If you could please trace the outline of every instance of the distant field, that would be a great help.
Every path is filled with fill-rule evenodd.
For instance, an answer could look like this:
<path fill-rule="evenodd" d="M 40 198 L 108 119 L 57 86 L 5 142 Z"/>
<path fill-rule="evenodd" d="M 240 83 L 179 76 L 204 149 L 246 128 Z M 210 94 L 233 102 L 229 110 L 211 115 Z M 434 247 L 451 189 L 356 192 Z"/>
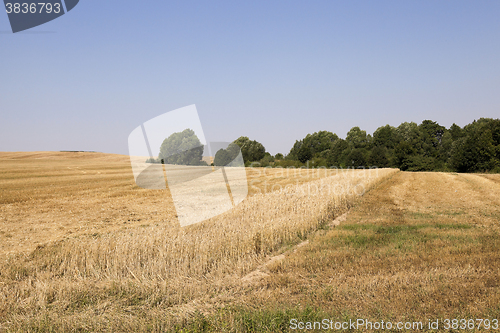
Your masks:
<path fill-rule="evenodd" d="M 0 153 L 0 179 L 2 190 L 0 194 L 0 253 L 13 253 L 26 250 L 33 250 L 37 245 L 81 234 L 91 234 L 120 229 L 125 227 L 171 220 L 175 215 L 171 205 L 171 200 L 165 191 L 144 190 L 137 187 L 134 182 L 127 156 L 92 153 Z"/>
<path fill-rule="evenodd" d="M 50 152 L 16 153 L 2 152 L 0 156 L 0 180 L 1 184 L 0 201 L 0 254 L 13 253 L 32 250 L 38 245 L 82 234 L 93 234 L 134 227 L 158 224 L 176 224 L 175 209 L 168 191 L 160 190 L 146 190 L 138 187 L 134 181 L 128 156 L 96 153 Z M 337 171 L 315 170 L 288 170 L 257 168 L 248 169 L 249 194 L 265 193 L 282 188 L 289 184 L 296 185 L 335 174 Z"/>
<path fill-rule="evenodd" d="M 127 156 L 92 153 L 4 153 L 0 154 L 0 181 L 2 185 L 0 213 L 0 324 L 14 331 L 39 330 L 72 330 L 75 324 L 85 330 L 96 331 L 106 322 L 111 323 L 112 331 L 134 331 L 143 322 L 134 315 L 125 320 L 122 316 L 130 311 L 147 312 L 148 322 L 160 310 L 162 320 L 174 322 L 193 313 L 191 302 L 215 295 L 224 299 L 222 289 L 247 288 L 242 279 L 270 255 L 297 244 L 318 228 L 327 224 L 350 207 L 362 193 L 395 173 L 392 169 L 357 171 L 313 170 L 248 169 L 249 197 L 234 209 L 202 223 L 183 228 L 179 227 L 168 191 L 143 189 L 135 186 Z"/>

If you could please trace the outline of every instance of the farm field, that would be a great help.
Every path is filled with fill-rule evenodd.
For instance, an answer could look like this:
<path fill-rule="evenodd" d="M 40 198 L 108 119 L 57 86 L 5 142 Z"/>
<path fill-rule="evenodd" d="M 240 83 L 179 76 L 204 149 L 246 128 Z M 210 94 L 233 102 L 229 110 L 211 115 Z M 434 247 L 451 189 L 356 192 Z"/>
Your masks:
<path fill-rule="evenodd" d="M 278 262 L 271 262 L 267 268 L 267 276 L 254 285 L 253 289 L 242 294 L 237 306 L 219 311 L 216 315 L 199 318 L 192 323 L 193 332 L 203 324 L 207 331 L 225 331 L 224 325 L 243 331 L 265 332 L 288 331 L 292 317 L 304 322 L 320 321 L 326 318 L 341 322 L 360 318 L 373 322 L 421 322 L 426 326 L 429 320 L 440 320 L 441 324 L 436 332 L 445 332 L 444 319 L 498 319 L 500 314 L 500 187 L 498 175 L 489 175 L 399 172 L 363 197 L 338 227 L 318 231 L 310 236 L 307 243 Z M 474 331 L 491 331 L 492 326 L 479 328 Z"/>
<path fill-rule="evenodd" d="M 248 169 L 249 197 L 235 209 L 202 223 L 184 228 L 179 227 L 168 190 L 146 190 L 136 187 L 127 157 L 94 153 L 4 153 L 1 157 L 1 181 L 2 185 L 0 230 L 1 236 L 0 315 L 2 326 L 13 330 L 25 331 L 31 328 L 52 329 L 43 323 L 48 319 L 60 330 L 66 331 L 80 320 L 84 330 L 96 330 L 110 318 L 95 316 L 95 306 L 105 306 L 105 317 L 110 313 L 113 330 L 136 330 L 127 325 L 142 324 L 133 316 L 124 321 L 122 317 L 132 307 L 151 314 L 162 312 L 161 318 L 176 321 L 193 313 L 188 303 L 214 295 L 224 298 L 225 290 L 231 295 L 244 286 L 242 279 L 269 256 L 301 241 L 309 234 L 345 211 L 358 198 L 359 190 L 367 190 L 397 171 L 391 169 L 342 172 L 319 170 L 316 174 L 309 170 Z"/>
<path fill-rule="evenodd" d="M 126 156 L 91 153 L 0 153 L 0 331 L 108 331 L 267 332 L 288 331 L 289 319 L 316 320 L 320 318 L 390 320 L 452 318 L 500 318 L 500 178 L 496 175 L 400 172 L 393 169 L 369 170 L 302 170 L 298 172 L 259 168 L 247 170 L 250 196 L 233 210 L 200 224 L 179 229 L 169 193 L 163 190 L 145 190 L 136 186 Z M 361 186 L 365 195 L 359 197 Z"/>
<path fill-rule="evenodd" d="M 167 190 L 144 190 L 135 184 L 128 156 L 96 153 L 57 152 L 10 153 L 4 152 L 0 154 L 0 180 L 1 184 L 0 201 L 0 254 L 6 254 L 32 250 L 41 244 L 79 235 L 87 235 L 149 225 L 175 223 L 176 219 L 172 199 Z M 297 170 L 283 171 L 278 169 L 248 168 L 249 195 L 271 192 L 289 185 L 296 185 L 335 174 L 336 170 Z"/>

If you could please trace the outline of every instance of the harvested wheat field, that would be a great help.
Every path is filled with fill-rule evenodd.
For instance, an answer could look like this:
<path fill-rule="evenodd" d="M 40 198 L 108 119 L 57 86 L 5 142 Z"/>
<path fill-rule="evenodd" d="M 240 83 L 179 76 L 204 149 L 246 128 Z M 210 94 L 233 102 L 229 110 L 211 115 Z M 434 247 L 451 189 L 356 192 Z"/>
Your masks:
<path fill-rule="evenodd" d="M 75 152 L 53 152 L 9 153 L 0 153 L 0 180 L 1 184 L 0 201 L 0 254 L 16 253 L 20 251 L 30 251 L 40 244 L 80 235 L 88 235 L 137 227 L 145 227 L 156 224 L 176 223 L 175 210 L 168 191 L 160 190 L 145 190 L 135 185 L 128 156 L 97 153 Z M 295 185 L 322 178 L 339 173 L 334 170 L 290 170 L 256 168 L 248 170 L 248 182 L 250 195 L 278 190 L 288 185 Z"/>
<path fill-rule="evenodd" d="M 295 170 L 260 168 L 247 169 L 249 196 L 234 209 L 201 223 L 180 228 L 169 192 L 165 190 L 145 190 L 135 185 L 127 156 L 92 153 L 41 153 L 0 153 L 0 266 L 0 330 L 15 332 L 45 331 L 160 332 L 266 332 L 289 331 L 291 318 L 309 322 L 322 319 L 345 320 L 363 318 L 375 321 L 422 321 L 451 318 L 500 318 L 500 185 L 498 175 L 399 172 L 393 169 L 367 170 Z"/>
<path fill-rule="evenodd" d="M 271 262 L 265 269 L 266 275 L 255 283 L 253 288 L 239 297 L 239 306 L 219 311 L 215 316 L 197 318 L 190 327 L 205 325 L 212 331 L 225 330 L 219 323 L 229 323 L 237 331 L 275 332 L 289 330 L 292 317 L 303 322 L 321 321 L 324 317 L 339 322 L 361 319 L 373 322 L 421 322 L 425 331 L 447 332 L 459 330 L 445 329 L 446 319 L 457 319 L 459 324 L 472 320 L 476 328 L 468 331 L 490 331 L 498 325 L 500 315 L 500 186 L 497 175 L 399 172 L 368 193 L 356 204 L 335 228 L 325 228 L 310 235 L 306 244 L 277 261 Z M 438 330 L 428 330 L 428 320 L 441 322 Z M 357 331 L 372 331 L 362 326 Z"/>
<path fill-rule="evenodd" d="M 254 281 L 247 276 L 274 255 L 289 249 L 348 210 L 365 192 L 395 174 L 396 170 L 302 170 L 248 169 L 250 196 L 234 209 L 202 223 L 183 228 L 178 225 L 168 190 L 144 190 L 136 186 L 126 156 L 95 153 L 1 153 L 0 158 L 1 205 L 0 212 L 1 265 L 0 286 L 0 328 L 9 331 L 53 330 L 60 331 L 129 331 L 174 330 L 199 310 L 209 315 L 221 305 L 235 303 Z"/>

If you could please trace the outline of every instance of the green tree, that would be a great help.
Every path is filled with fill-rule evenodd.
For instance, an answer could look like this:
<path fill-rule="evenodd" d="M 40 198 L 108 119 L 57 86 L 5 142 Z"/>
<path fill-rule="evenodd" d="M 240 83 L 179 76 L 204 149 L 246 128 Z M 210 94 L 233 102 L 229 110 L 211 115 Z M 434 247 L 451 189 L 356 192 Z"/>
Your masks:
<path fill-rule="evenodd" d="M 446 168 L 449 168 L 450 161 L 452 148 L 453 144 L 453 139 L 450 129 L 443 134 L 441 144 L 439 147 L 439 155 L 441 160 L 446 164 Z"/>
<path fill-rule="evenodd" d="M 446 130 L 446 128 L 440 125 L 436 122 L 429 120 L 424 120 L 419 126 L 420 132 L 422 133 L 424 142 L 428 143 L 434 147 L 436 147 L 441 143 L 442 137 Z"/>
<path fill-rule="evenodd" d="M 239 154 L 240 153 L 240 149 L 238 145 L 234 143 L 230 143 L 226 149 L 219 149 L 215 155 L 214 160 L 214 165 L 217 166 L 232 166 L 230 165 L 236 166 L 235 164 L 235 160 Z"/>
<path fill-rule="evenodd" d="M 366 132 L 366 131 L 362 130 L 358 127 L 353 127 L 347 134 L 345 141 L 346 141 L 348 145 L 351 149 L 360 148 L 366 148 L 369 142 Z"/>
<path fill-rule="evenodd" d="M 489 122 L 489 126 L 492 133 L 492 136 L 493 144 L 496 146 L 500 145 L 500 119 L 493 119 Z"/>
<path fill-rule="evenodd" d="M 168 164 L 189 165 L 206 165 L 206 163 L 202 161 L 202 157 L 204 148 L 194 131 L 190 129 L 186 129 L 183 131 L 174 133 L 164 140 L 160 148 L 159 159 L 162 163 Z"/>
<path fill-rule="evenodd" d="M 487 120 L 481 119 L 464 127 L 464 131 L 465 135 L 453 143 L 451 155 L 451 165 L 459 172 L 471 172 L 492 170 L 497 166 L 496 149 L 491 128 L 491 123 Z"/>
<path fill-rule="evenodd" d="M 270 153 L 266 152 L 264 157 L 259 161 L 261 167 L 266 167 L 270 165 L 271 163 L 275 161 L 275 159 Z"/>
<path fill-rule="evenodd" d="M 301 140 L 296 140 L 293 146 L 290 151 L 286 156 L 285 158 L 286 160 L 297 161 L 298 159 L 298 152 L 303 143 L 303 141 Z"/>
<path fill-rule="evenodd" d="M 464 136 L 463 129 L 459 126 L 454 123 L 453 123 L 449 130 L 452 140 L 455 141 L 463 137 Z"/>
<path fill-rule="evenodd" d="M 229 155 L 229 154 L 226 150 L 221 148 L 216 153 L 214 158 L 214 162 L 213 162 L 215 166 L 225 166 L 231 162 L 232 160 Z"/>
<path fill-rule="evenodd" d="M 349 148 L 347 143 L 344 139 L 339 139 L 333 143 L 332 147 L 326 154 L 326 161 L 329 166 L 346 166 L 347 155 L 349 154 Z"/>
<path fill-rule="evenodd" d="M 388 149 L 394 149 L 398 142 L 397 133 L 396 128 L 389 125 L 387 125 L 378 128 L 373 134 L 373 142 L 374 146 L 385 147 Z"/>
<path fill-rule="evenodd" d="M 409 142 L 405 141 L 401 141 L 395 148 L 395 160 L 396 164 L 401 170 L 406 171 L 414 166 L 414 160 L 415 150 Z"/>
<path fill-rule="evenodd" d="M 447 129 L 436 122 L 429 120 L 424 120 L 419 126 L 419 130 L 421 134 L 422 146 L 422 151 L 418 153 L 422 156 L 422 162 L 426 165 L 422 165 L 423 170 L 434 170 L 441 169 L 446 161 L 446 156 L 440 156 L 440 147 L 442 143 L 442 139 Z"/>
<path fill-rule="evenodd" d="M 264 158 L 266 151 L 265 147 L 259 142 L 250 140 L 248 137 L 241 136 L 233 142 L 240 147 L 243 158 L 245 162 L 249 162 L 258 161 Z"/>
<path fill-rule="evenodd" d="M 359 167 L 366 166 L 366 160 L 363 153 L 361 149 L 356 148 L 351 151 L 347 157 L 348 165 L 356 168 Z"/>
<path fill-rule="evenodd" d="M 410 144 L 413 144 L 417 150 L 421 148 L 421 141 L 422 143 L 421 134 L 417 124 L 413 122 L 404 122 L 397 127 L 397 133 L 399 137 L 398 140 L 399 142 L 404 140 L 405 141 Z"/>
<path fill-rule="evenodd" d="M 370 166 L 376 166 L 380 168 L 388 167 L 390 166 L 390 162 L 387 156 L 387 148 L 382 146 L 376 146 L 371 150 L 368 162 Z"/>
<path fill-rule="evenodd" d="M 299 141 L 296 141 L 294 145 L 285 159 L 292 160 L 298 160 L 304 163 L 314 157 L 319 157 L 324 156 L 324 152 L 332 148 L 333 143 L 340 139 L 336 134 L 326 131 L 320 131 L 312 134 L 308 134 L 306 137 Z"/>
<path fill-rule="evenodd" d="M 403 122 L 397 129 L 399 142 L 394 151 L 394 156 L 395 166 L 399 167 L 401 170 L 416 171 L 432 170 L 435 166 L 435 155 L 433 151 L 429 150 L 433 154 L 427 154 L 426 149 L 430 149 L 432 144 L 425 145 L 425 136 L 421 128 L 415 122 Z"/>
<path fill-rule="evenodd" d="M 367 164 L 382 167 L 398 167 L 403 170 L 414 171 L 438 171 L 455 170 L 465 172 L 496 170 L 500 172 L 500 119 L 482 118 L 462 128 L 454 123 L 449 130 L 432 120 L 425 120 L 419 125 L 413 122 L 403 122 L 397 128 L 387 125 L 380 127 L 373 133 L 373 137 L 358 127 L 354 127 L 348 132 L 345 140 L 339 138 L 333 133 L 326 131 L 322 131 L 309 134 L 301 140 L 297 140 L 283 161 L 276 159 L 275 165 L 300 165 L 309 161 L 309 165 L 314 166 L 324 165 L 346 167 L 363 165 Z"/>
<path fill-rule="evenodd" d="M 303 144 L 299 150 L 297 154 L 297 157 L 300 162 L 305 163 L 313 157 L 312 149 L 304 144 Z"/>
<path fill-rule="evenodd" d="M 308 134 L 303 140 L 303 146 L 307 146 L 313 156 L 318 156 L 322 152 L 330 149 L 332 145 L 335 141 L 339 139 L 337 135 L 331 132 L 325 131 L 320 131 L 312 134 Z"/>

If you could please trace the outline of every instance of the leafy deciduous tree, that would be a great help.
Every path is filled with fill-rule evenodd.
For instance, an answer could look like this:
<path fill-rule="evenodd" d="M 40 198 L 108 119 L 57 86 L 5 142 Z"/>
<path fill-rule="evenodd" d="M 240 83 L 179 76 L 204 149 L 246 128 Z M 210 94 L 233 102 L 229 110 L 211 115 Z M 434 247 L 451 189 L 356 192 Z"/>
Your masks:
<path fill-rule="evenodd" d="M 171 134 L 169 137 L 164 140 L 160 148 L 159 159 L 162 163 L 169 164 L 192 165 L 206 165 L 206 163 L 202 161 L 202 157 L 204 148 L 200 141 L 192 129 L 185 129 L 184 131 Z"/>

